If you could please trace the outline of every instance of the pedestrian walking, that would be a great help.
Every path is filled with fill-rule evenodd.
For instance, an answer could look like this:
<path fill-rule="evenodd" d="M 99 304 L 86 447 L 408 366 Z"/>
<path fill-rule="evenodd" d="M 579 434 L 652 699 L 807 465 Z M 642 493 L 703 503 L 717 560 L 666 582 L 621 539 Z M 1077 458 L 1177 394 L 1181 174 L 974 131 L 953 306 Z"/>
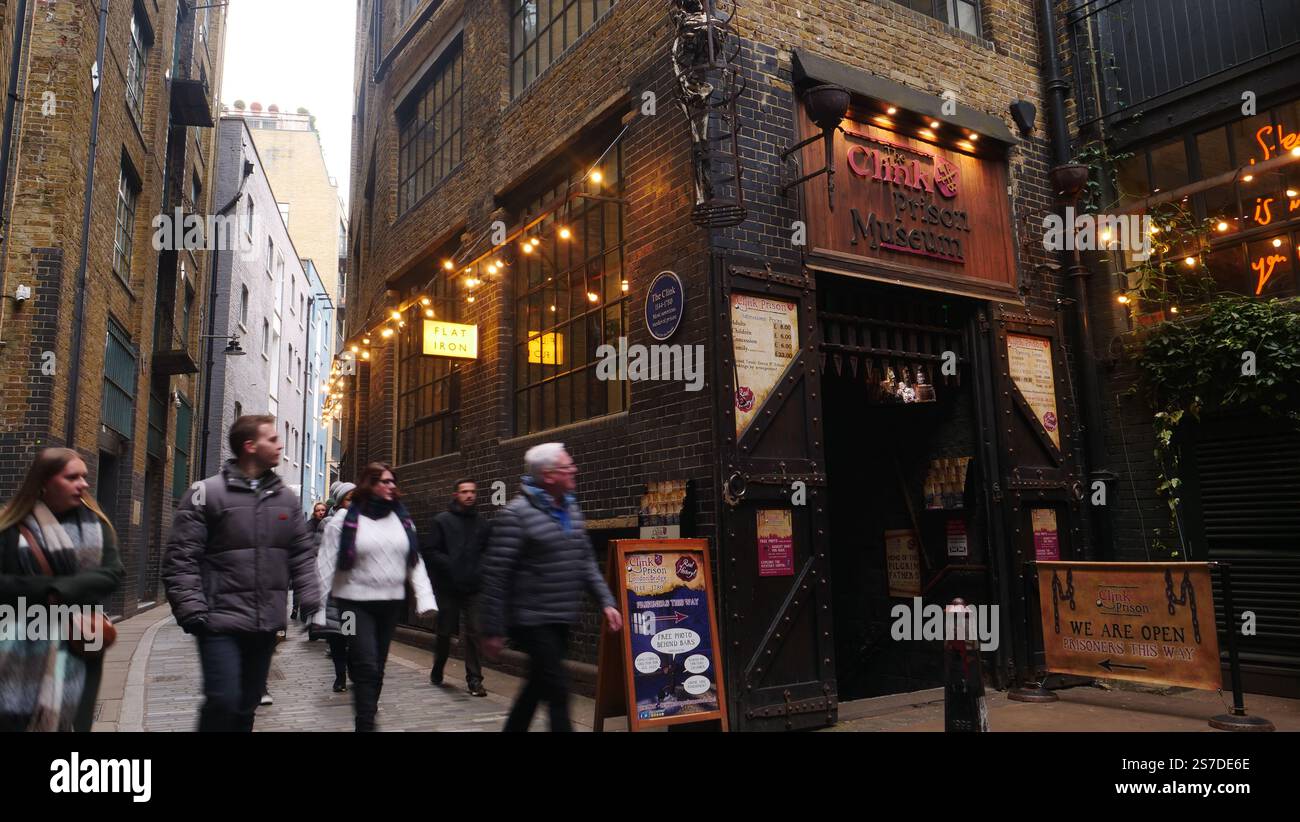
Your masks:
<path fill-rule="evenodd" d="M 305 612 L 317 612 L 321 598 L 311 534 L 302 516 L 299 499 L 272 469 L 279 464 L 282 448 L 274 416 L 249 415 L 238 418 L 229 431 L 229 443 L 234 456 L 217 474 L 193 485 L 180 503 L 163 557 L 163 577 L 168 599 L 178 623 L 198 641 L 205 699 L 200 712 L 199 731 L 252 731 L 257 704 L 270 700 L 265 687 L 278 632 L 286 628 L 288 590 L 292 587 Z"/>
<path fill-rule="evenodd" d="M 43 630 L 44 639 L 0 638 L 0 731 L 90 731 L 96 699 L 102 677 L 103 651 L 116 632 L 101 611 L 104 602 L 121 584 L 124 574 L 114 528 L 89 492 L 86 465 L 75 450 L 46 447 L 34 458 L 16 495 L 0 510 L 0 604 L 11 606 L 22 620 L 33 606 L 88 606 L 94 610 L 79 612 L 76 630 L 69 625 L 63 638 Z"/>
<path fill-rule="evenodd" d="M 468 692 L 477 697 L 487 697 L 477 645 L 477 596 L 480 584 L 481 564 L 488 528 L 476 510 L 477 486 L 473 480 L 460 480 L 454 485 L 455 490 L 447 510 L 434 517 L 433 527 L 422 536 L 422 555 L 430 572 L 439 607 L 433 666 L 429 677 L 434 685 L 442 685 L 452 637 L 464 635 L 463 645 Z"/>
<path fill-rule="evenodd" d="M 421 555 L 416 528 L 401 501 L 395 477 L 389 465 L 376 462 L 365 466 L 358 481 L 352 506 L 329 521 L 321 545 L 318 566 L 321 582 L 336 599 L 343 622 L 351 621 L 355 629 L 348 642 L 348 668 L 352 679 L 356 732 L 374 731 L 389 647 L 404 606 L 408 581 L 414 593 L 417 614 L 431 614 L 438 608 Z M 322 625 L 326 617 L 322 610 L 312 620 Z"/>
<path fill-rule="evenodd" d="M 620 631 L 623 619 L 598 568 L 582 514 L 575 497 L 577 467 L 562 443 L 547 443 L 530 448 L 525 455 L 526 474 L 522 478 L 521 493 L 509 502 L 494 520 L 483 568 L 480 629 L 485 653 L 491 658 L 499 656 L 507 636 L 529 656 L 528 678 L 509 715 L 504 731 L 527 731 L 539 701 L 548 702 L 551 731 L 572 731 L 568 711 L 568 682 L 564 664 L 570 626 L 578 620 L 584 591 L 601 606 L 609 630 Z"/>
<path fill-rule="evenodd" d="M 309 638 L 314 640 L 322 637 L 326 639 L 335 671 L 333 691 L 337 693 L 347 692 L 347 669 L 348 637 L 344 632 L 337 598 L 327 594 L 324 620 L 322 624 L 309 624 Z M 336 517 L 342 520 L 352 500 L 355 487 L 354 483 L 340 482 L 332 485 L 331 511 L 317 537 L 319 547 L 330 519 Z M 324 573 L 321 561 L 324 554 L 318 550 L 317 557 L 318 574 L 321 578 L 322 590 L 328 592 L 329 577 Z"/>

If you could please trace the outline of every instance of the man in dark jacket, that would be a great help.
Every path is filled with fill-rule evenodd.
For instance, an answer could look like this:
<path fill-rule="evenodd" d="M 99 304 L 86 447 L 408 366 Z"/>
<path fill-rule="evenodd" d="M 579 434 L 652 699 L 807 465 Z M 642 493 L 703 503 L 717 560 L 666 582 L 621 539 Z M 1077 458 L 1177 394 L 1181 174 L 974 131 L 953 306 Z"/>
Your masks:
<path fill-rule="evenodd" d="M 610 631 L 621 630 L 622 617 L 601 574 L 574 495 L 577 467 L 561 443 L 549 443 L 533 447 L 524 455 L 528 474 L 523 477 L 521 492 L 495 518 L 484 563 L 480 612 L 484 651 L 493 659 L 502 651 L 506 633 L 530 658 L 528 682 L 517 697 L 504 731 L 527 731 L 539 701 L 548 701 L 552 731 L 571 731 L 568 712 L 568 684 L 564 665 L 569 627 L 578 621 L 584 591 L 599 603 Z"/>
<path fill-rule="evenodd" d="M 235 457 L 216 475 L 194 484 L 179 506 L 164 554 L 162 574 L 174 616 L 183 629 L 198 639 L 205 699 L 200 712 L 199 731 L 252 731 L 256 707 L 264 694 L 277 632 L 286 628 L 287 592 L 291 585 L 304 612 L 312 614 L 320 607 L 320 588 L 316 573 L 312 536 L 302 516 L 299 499 L 272 470 L 279 462 L 282 449 L 274 416 L 241 416 L 230 429 L 229 441 Z"/>
<path fill-rule="evenodd" d="M 462 615 L 465 632 L 464 650 L 468 690 L 473 696 L 486 697 L 478 654 L 476 595 L 480 584 L 480 563 L 488 529 L 475 509 L 477 486 L 473 480 L 459 480 L 455 486 L 455 491 L 448 510 L 437 515 L 431 529 L 423 535 L 421 550 L 439 605 L 434 661 L 429 680 L 436 685 L 442 684 L 452 636 L 460 634 Z"/>

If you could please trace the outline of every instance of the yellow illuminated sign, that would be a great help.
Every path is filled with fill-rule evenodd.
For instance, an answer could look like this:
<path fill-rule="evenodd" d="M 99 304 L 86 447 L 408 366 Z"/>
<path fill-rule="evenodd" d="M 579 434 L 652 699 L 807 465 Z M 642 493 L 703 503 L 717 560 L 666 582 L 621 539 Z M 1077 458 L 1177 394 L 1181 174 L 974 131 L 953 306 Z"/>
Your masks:
<path fill-rule="evenodd" d="M 533 364 L 554 365 L 564 365 L 564 339 L 562 333 L 552 332 L 529 338 L 528 345 L 528 362 Z"/>
<path fill-rule="evenodd" d="M 478 352 L 478 341 L 477 326 L 444 322 L 433 320 L 423 320 L 423 354 L 428 355 L 472 359 L 476 359 Z"/>

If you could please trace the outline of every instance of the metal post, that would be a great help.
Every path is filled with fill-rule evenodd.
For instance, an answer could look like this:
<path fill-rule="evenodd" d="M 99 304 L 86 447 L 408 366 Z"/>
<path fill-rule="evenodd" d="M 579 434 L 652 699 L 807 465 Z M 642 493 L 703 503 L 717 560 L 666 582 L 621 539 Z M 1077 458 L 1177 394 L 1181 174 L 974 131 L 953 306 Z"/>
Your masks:
<path fill-rule="evenodd" d="M 951 622 L 944 620 L 957 630 L 957 636 L 947 635 L 944 644 L 945 694 L 945 732 L 988 732 L 989 726 L 983 679 L 982 661 L 978 639 L 972 639 L 973 628 L 969 617 L 973 610 L 960 598 L 955 598 L 945 609 L 945 616 L 951 614 L 954 618 Z"/>
<path fill-rule="evenodd" d="M 1275 725 L 1266 719 L 1258 716 L 1248 716 L 1245 708 L 1236 640 L 1236 634 L 1238 629 L 1232 595 L 1230 563 L 1218 562 L 1210 565 L 1220 569 L 1223 588 L 1225 622 L 1224 629 L 1229 653 L 1231 685 L 1233 693 L 1233 706 L 1230 713 L 1214 716 L 1208 721 L 1211 727 L 1222 730 L 1237 731 L 1275 731 Z"/>
<path fill-rule="evenodd" d="M 1024 590 L 1025 616 L 1025 643 L 1026 659 L 1023 670 L 1016 668 L 1017 685 L 1008 690 L 1007 698 L 1012 701 L 1036 703 L 1045 703 L 1059 701 L 1058 695 L 1047 689 L 1036 679 L 1033 661 L 1034 649 L 1034 622 L 1038 615 L 1036 591 L 1036 566 L 1027 563 L 1022 574 L 1022 582 Z"/>

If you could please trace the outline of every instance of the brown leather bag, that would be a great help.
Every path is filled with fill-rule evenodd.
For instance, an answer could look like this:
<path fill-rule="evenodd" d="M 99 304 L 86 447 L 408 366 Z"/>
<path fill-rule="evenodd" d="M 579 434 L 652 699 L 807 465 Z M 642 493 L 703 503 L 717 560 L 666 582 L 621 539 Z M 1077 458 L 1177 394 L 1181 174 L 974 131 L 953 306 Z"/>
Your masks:
<path fill-rule="evenodd" d="M 68 638 L 67 642 L 69 651 L 78 656 L 87 659 L 99 659 L 116 640 L 117 632 L 115 625 L 100 612 L 93 612 L 89 617 L 75 612 L 72 617 L 78 628 L 75 632 L 80 638 Z M 52 577 L 56 576 L 40 544 L 26 526 L 18 525 L 19 529 L 31 550 L 32 556 L 44 575 Z M 86 643 L 97 637 L 102 638 L 99 648 L 95 650 L 88 649 Z M 51 594 L 49 604 L 58 604 L 58 596 Z"/>

